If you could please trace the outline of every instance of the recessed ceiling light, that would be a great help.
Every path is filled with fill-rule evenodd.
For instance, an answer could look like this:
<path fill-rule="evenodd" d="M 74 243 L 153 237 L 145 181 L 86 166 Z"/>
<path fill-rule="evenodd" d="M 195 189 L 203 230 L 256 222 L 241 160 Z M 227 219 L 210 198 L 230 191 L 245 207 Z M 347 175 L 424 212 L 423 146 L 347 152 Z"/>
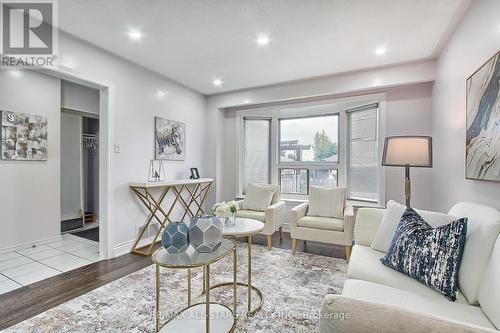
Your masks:
<path fill-rule="evenodd" d="M 264 34 L 257 36 L 256 43 L 260 46 L 267 46 L 269 44 L 270 40 L 269 36 L 265 34 Z"/>
<path fill-rule="evenodd" d="M 9 71 L 11 76 L 17 78 L 21 77 L 22 75 L 21 71 L 19 70 L 14 69 Z"/>
<path fill-rule="evenodd" d="M 223 83 L 221 79 L 216 78 L 216 79 L 213 80 L 213 85 L 218 87 L 222 85 L 222 83 Z"/>
<path fill-rule="evenodd" d="M 162 98 L 166 96 L 167 92 L 162 90 L 158 90 L 156 95 L 158 98 Z"/>
<path fill-rule="evenodd" d="M 133 29 L 129 29 L 128 34 L 128 35 L 131 40 L 138 41 L 142 39 L 143 35 L 139 30 Z"/>
<path fill-rule="evenodd" d="M 383 55 L 387 52 L 387 48 L 385 46 L 381 46 L 376 48 L 375 53 L 377 55 Z"/>

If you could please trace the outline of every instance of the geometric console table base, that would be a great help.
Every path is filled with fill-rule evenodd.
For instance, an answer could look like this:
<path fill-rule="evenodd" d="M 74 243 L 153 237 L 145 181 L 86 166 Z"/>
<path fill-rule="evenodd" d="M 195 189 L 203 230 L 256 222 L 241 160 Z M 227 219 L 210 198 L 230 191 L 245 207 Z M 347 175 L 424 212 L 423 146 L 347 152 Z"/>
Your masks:
<path fill-rule="evenodd" d="M 154 246 L 160 239 L 161 233 L 167 223 L 172 222 L 171 215 L 175 208 L 180 205 L 183 210 L 181 221 L 187 217 L 191 218 L 204 212 L 204 202 L 211 186 L 213 182 L 213 178 L 202 178 L 198 179 L 185 179 L 171 180 L 159 182 L 151 182 L 131 183 L 129 186 L 147 209 L 149 214 L 132 248 L 133 253 L 149 256 L 154 252 Z M 154 218 L 160 226 L 153 239 L 150 243 L 144 244 L 139 244 L 144 237 L 145 232 L 149 227 Z M 173 198 L 168 208 L 164 209 L 162 205 L 168 193 L 173 193 Z M 153 192 L 160 191 L 156 198 Z"/>

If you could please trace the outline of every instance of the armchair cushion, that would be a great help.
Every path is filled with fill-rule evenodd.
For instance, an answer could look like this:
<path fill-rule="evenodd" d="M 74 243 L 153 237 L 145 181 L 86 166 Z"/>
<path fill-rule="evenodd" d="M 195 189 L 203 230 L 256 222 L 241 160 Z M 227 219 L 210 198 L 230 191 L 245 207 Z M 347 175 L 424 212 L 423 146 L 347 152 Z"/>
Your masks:
<path fill-rule="evenodd" d="M 261 211 L 243 210 L 239 210 L 236 215 L 236 217 L 241 218 L 248 218 L 257 220 L 263 222 L 265 222 L 265 212 Z"/>
<path fill-rule="evenodd" d="M 338 231 L 344 231 L 343 220 L 341 219 L 331 218 L 315 216 L 306 216 L 298 219 L 298 227 L 305 227 L 309 228 L 329 230 Z"/>
<path fill-rule="evenodd" d="M 245 198 L 243 202 L 242 209 L 246 210 L 263 211 L 270 205 L 276 190 L 276 188 L 272 186 L 259 185 L 255 184 L 249 183 L 245 194 Z"/>
<path fill-rule="evenodd" d="M 346 188 L 337 188 L 319 187 L 311 186 L 309 194 L 309 208 L 307 214 L 309 216 L 332 217 L 332 218 L 343 219 L 343 215 L 345 204 Z"/>

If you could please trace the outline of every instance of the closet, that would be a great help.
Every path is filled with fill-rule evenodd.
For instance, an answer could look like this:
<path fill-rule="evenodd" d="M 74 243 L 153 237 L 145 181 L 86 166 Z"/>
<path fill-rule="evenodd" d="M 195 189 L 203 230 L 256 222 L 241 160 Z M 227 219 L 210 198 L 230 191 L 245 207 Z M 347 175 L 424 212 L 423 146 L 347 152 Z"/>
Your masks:
<path fill-rule="evenodd" d="M 98 242 L 99 230 L 99 91 L 94 89 L 82 86 L 62 80 L 61 89 L 61 216 L 61 233 L 69 233 Z"/>

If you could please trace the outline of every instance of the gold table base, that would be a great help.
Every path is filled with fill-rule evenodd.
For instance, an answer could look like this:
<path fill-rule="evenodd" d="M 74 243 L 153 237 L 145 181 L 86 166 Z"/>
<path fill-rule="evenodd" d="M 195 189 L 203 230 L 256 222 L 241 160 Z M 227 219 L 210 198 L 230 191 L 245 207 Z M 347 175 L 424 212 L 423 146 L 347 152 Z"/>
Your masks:
<path fill-rule="evenodd" d="M 250 291 L 253 290 L 256 292 L 260 299 L 260 301 L 258 305 L 253 309 L 251 309 L 251 302 L 247 304 L 249 304 L 248 311 L 247 309 L 247 314 L 250 318 L 252 316 L 262 308 L 263 304 L 263 295 L 261 291 L 256 287 L 243 282 L 237 282 L 237 285 L 240 286 L 249 287 Z M 231 286 L 234 284 L 231 282 L 222 282 L 224 283 L 219 283 L 214 285 L 209 288 L 213 289 L 225 286 Z"/>
<path fill-rule="evenodd" d="M 252 279 L 252 234 L 247 236 L 224 236 L 224 238 L 231 239 L 242 237 L 247 237 L 248 245 L 248 279 L 247 283 L 241 282 L 237 282 L 237 285 L 244 286 L 248 288 L 247 306 L 247 314 L 250 318 L 252 316 L 262 308 L 264 301 L 263 293 L 257 287 L 253 286 L 251 281 Z M 256 307 L 252 309 L 252 289 L 256 292 L 260 299 L 259 303 Z M 210 289 L 226 286 L 233 285 L 233 282 L 224 282 L 213 285 Z M 206 289 L 203 289 L 204 294 Z"/>
<path fill-rule="evenodd" d="M 192 274 L 191 270 L 196 267 L 192 266 L 183 266 L 171 267 L 162 265 L 155 262 L 156 270 L 155 275 L 156 279 L 155 284 L 156 289 L 155 330 L 157 333 L 166 325 L 185 311 L 193 307 L 201 304 L 205 304 L 205 333 L 211 333 L 211 319 L 210 304 L 216 304 L 221 305 L 229 310 L 233 316 L 233 324 L 228 333 L 234 332 L 236 328 L 237 312 L 237 260 L 237 248 L 235 243 L 233 249 L 229 252 L 233 252 L 233 282 L 230 282 L 233 288 L 233 309 L 231 309 L 225 305 L 211 301 L 210 298 L 210 291 L 212 288 L 210 285 L 210 265 L 216 262 L 227 255 L 226 254 L 214 260 L 207 262 L 202 265 L 197 267 L 202 267 L 203 271 L 203 290 L 208 290 L 208 292 L 202 292 L 205 296 L 205 302 L 192 304 L 192 298 L 191 294 L 192 288 Z M 187 289 L 188 293 L 187 298 L 187 306 L 166 322 L 162 324 L 160 318 L 161 318 L 160 301 L 160 291 L 161 287 L 160 278 L 160 267 L 165 267 L 173 269 L 187 269 Z"/>

